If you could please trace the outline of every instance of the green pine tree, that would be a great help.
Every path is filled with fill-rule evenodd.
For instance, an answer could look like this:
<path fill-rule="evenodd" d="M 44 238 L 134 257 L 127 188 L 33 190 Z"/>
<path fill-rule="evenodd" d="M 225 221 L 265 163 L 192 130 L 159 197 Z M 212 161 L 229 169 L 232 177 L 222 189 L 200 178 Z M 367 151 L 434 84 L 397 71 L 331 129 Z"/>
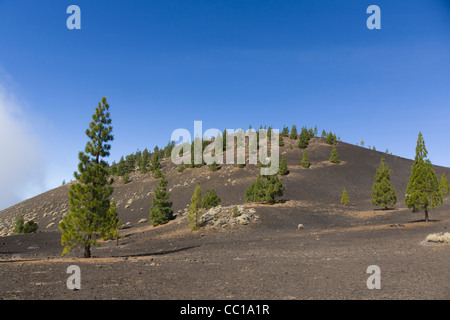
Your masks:
<path fill-rule="evenodd" d="M 301 162 L 301 166 L 304 168 L 309 168 L 310 166 L 309 158 L 308 157 L 306 149 L 305 151 L 304 149 Z"/>
<path fill-rule="evenodd" d="M 246 190 L 245 197 L 245 202 L 265 202 L 269 204 L 273 204 L 276 202 L 276 198 L 282 196 L 284 193 L 285 189 L 282 184 L 282 180 L 280 180 L 276 174 L 271 176 L 260 176 L 253 182 L 250 185 Z"/>
<path fill-rule="evenodd" d="M 412 166 L 409 181 L 406 192 L 405 203 L 413 212 L 418 212 L 423 209 L 425 213 L 425 221 L 429 222 L 428 211 L 442 204 L 443 200 L 443 195 L 440 189 L 440 185 L 436 174 L 429 159 L 426 159 L 428 153 L 425 147 L 425 143 L 421 132 L 419 135 L 417 142 L 415 160 Z"/>
<path fill-rule="evenodd" d="M 115 200 L 110 203 L 110 207 L 105 218 L 104 226 L 102 231 L 101 238 L 104 240 L 117 240 L 117 243 L 120 237 L 119 230 L 120 229 L 122 224 L 120 219 L 118 217 Z"/>
<path fill-rule="evenodd" d="M 62 254 L 64 255 L 71 252 L 74 247 L 84 248 L 84 257 L 88 259 L 91 255 L 91 246 L 98 245 L 97 240 L 102 234 L 104 229 L 105 221 L 110 205 L 110 197 L 113 191 L 112 180 L 108 178 L 109 174 L 109 165 L 102 159 L 110 155 L 110 146 L 109 142 L 113 140 L 111 122 L 108 102 L 103 98 L 96 109 L 86 133 L 89 139 L 84 152 L 79 152 L 79 159 L 78 172 L 73 173 L 78 182 L 72 184 L 69 193 L 69 214 L 65 216 L 60 224 L 60 228 L 62 232 L 61 242 L 64 247 Z"/>
<path fill-rule="evenodd" d="M 282 146 L 284 146 L 283 136 L 281 135 L 279 135 L 279 144 L 280 148 Z"/>
<path fill-rule="evenodd" d="M 334 134 L 330 131 L 327 135 L 325 141 L 327 144 L 334 145 L 332 144 L 336 143 L 336 141 L 337 139 L 335 134 Z"/>
<path fill-rule="evenodd" d="M 290 134 L 290 138 L 293 139 L 297 139 L 298 135 L 297 129 L 295 124 L 294 126 L 293 124 Z"/>
<path fill-rule="evenodd" d="M 13 231 L 13 233 L 17 233 L 18 234 L 23 233 L 24 225 L 24 219 L 22 215 L 20 215 L 16 218 L 15 225 Z"/>
<path fill-rule="evenodd" d="M 347 205 L 350 201 L 349 197 L 348 196 L 346 188 L 344 188 L 341 199 L 341 204 Z"/>
<path fill-rule="evenodd" d="M 219 197 L 214 189 L 214 186 L 213 186 L 208 190 L 207 190 L 202 200 L 202 204 L 203 208 L 207 210 L 213 207 L 219 206 L 221 203 L 221 198 Z"/>
<path fill-rule="evenodd" d="M 441 192 L 443 195 L 444 196 L 448 194 L 449 194 L 450 190 L 450 186 L 446 177 L 445 173 L 443 173 L 441 177 L 440 184 L 440 188 Z"/>
<path fill-rule="evenodd" d="M 284 156 L 283 156 L 279 164 L 279 172 L 277 172 L 281 175 L 285 175 L 289 174 L 288 165 L 287 167 L 287 162 Z"/>
<path fill-rule="evenodd" d="M 172 204 L 169 200 L 170 194 L 167 190 L 168 182 L 163 174 L 160 180 L 159 184 L 155 191 L 155 195 L 152 201 L 152 207 L 150 211 L 150 217 L 153 226 L 164 224 L 168 222 L 174 218 L 173 215 Z"/>
<path fill-rule="evenodd" d="M 116 169 L 117 175 L 118 176 L 124 176 L 126 174 L 125 161 L 123 156 L 122 156 L 117 166 L 117 171 Z"/>
<path fill-rule="evenodd" d="M 340 161 L 339 157 L 335 143 L 333 143 L 332 150 L 330 156 L 329 161 L 333 163 L 340 163 Z"/>
<path fill-rule="evenodd" d="M 38 224 L 32 220 L 26 222 L 23 228 L 23 233 L 28 234 L 28 233 L 32 233 L 38 230 Z"/>
<path fill-rule="evenodd" d="M 194 193 L 191 199 L 191 203 L 189 207 L 188 219 L 189 225 L 192 230 L 196 230 L 200 228 L 200 225 L 199 220 L 200 216 L 203 211 L 202 194 L 200 183 L 197 183 L 197 185 L 194 191 Z"/>
<path fill-rule="evenodd" d="M 372 196 L 371 200 L 373 205 L 377 207 L 384 207 L 385 211 L 389 207 L 393 207 L 396 203 L 397 199 L 397 195 L 393 186 L 390 181 L 390 175 L 392 174 L 392 170 L 389 169 L 384 158 L 384 156 L 381 160 L 380 165 L 376 172 L 371 192 Z"/>
<path fill-rule="evenodd" d="M 321 134 L 321 138 L 326 138 L 327 134 L 325 130 L 323 129 L 322 133 Z"/>
<path fill-rule="evenodd" d="M 304 149 L 308 147 L 310 135 L 306 127 L 303 127 L 300 134 L 299 139 L 298 147 L 302 149 Z"/>
<path fill-rule="evenodd" d="M 130 182 L 130 179 L 127 173 L 125 173 L 122 177 L 121 182 L 123 183 L 121 184 L 126 184 Z"/>

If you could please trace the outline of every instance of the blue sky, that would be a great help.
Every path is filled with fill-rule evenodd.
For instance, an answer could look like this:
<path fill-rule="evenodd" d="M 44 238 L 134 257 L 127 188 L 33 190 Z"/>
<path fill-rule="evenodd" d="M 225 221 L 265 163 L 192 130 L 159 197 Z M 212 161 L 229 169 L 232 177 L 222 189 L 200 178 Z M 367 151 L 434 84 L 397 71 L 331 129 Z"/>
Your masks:
<path fill-rule="evenodd" d="M 16 147 L 4 148 L 3 166 L 12 162 L 9 174 L 15 170 L 23 174 L 12 189 L 10 175 L 0 177 L 0 190 L 11 189 L 7 199 L 0 199 L 0 209 L 72 179 L 78 163 L 77 153 L 84 149 L 87 139 L 84 134 L 98 101 L 105 95 L 110 103 L 115 138 L 109 162 L 140 149 L 166 146 L 173 130 L 183 127 L 193 132 L 194 120 L 203 120 L 203 128 L 245 128 L 268 124 L 280 129 L 285 125 L 308 126 L 335 132 L 346 142 L 355 143 L 364 139 L 365 144 L 412 159 L 418 134 L 422 130 L 431 162 L 450 167 L 450 150 L 444 142 L 450 141 L 450 1 L 438 0 L 398 1 L 366 0 L 296 0 L 199 0 L 123 1 L 84 0 L 60 1 L 0 0 L 0 98 L 5 116 L 0 118 L 0 126 L 16 128 L 18 133 L 0 137 Z M 66 8 L 73 3 L 81 8 L 81 30 L 68 30 Z M 366 8 L 373 3 L 381 8 L 381 30 L 368 30 Z M 29 174 L 22 169 L 29 165 Z"/>

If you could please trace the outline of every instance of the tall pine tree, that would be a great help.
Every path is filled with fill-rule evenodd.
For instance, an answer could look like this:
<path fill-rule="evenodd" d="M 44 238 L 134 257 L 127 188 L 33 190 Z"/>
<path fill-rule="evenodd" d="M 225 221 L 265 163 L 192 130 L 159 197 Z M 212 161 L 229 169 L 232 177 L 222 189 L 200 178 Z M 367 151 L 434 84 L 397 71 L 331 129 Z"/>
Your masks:
<path fill-rule="evenodd" d="M 428 222 L 429 218 L 428 214 L 429 210 L 442 204 L 443 200 L 443 195 L 440 189 L 440 185 L 436 174 L 432 167 L 430 160 L 426 158 L 428 153 L 425 147 L 425 143 L 421 132 L 419 134 L 417 142 L 415 160 L 412 166 L 409 181 L 406 192 L 405 203 L 413 212 L 418 212 L 423 209 L 425 214 L 425 221 Z"/>
<path fill-rule="evenodd" d="M 79 152 L 79 159 L 78 172 L 73 173 L 78 182 L 73 184 L 72 183 L 69 194 L 69 214 L 65 216 L 60 224 L 62 232 L 61 242 L 64 247 L 62 254 L 64 255 L 71 252 L 74 247 L 79 247 L 84 248 L 84 257 L 88 259 L 91 255 L 91 247 L 98 244 L 96 240 L 104 234 L 108 212 L 110 208 L 110 197 L 113 191 L 112 180 L 108 178 L 109 174 L 109 168 L 108 163 L 102 158 L 109 157 L 111 145 L 108 143 L 113 140 L 112 129 L 109 108 L 106 98 L 103 98 L 96 109 L 86 133 L 89 139 L 84 152 Z"/>

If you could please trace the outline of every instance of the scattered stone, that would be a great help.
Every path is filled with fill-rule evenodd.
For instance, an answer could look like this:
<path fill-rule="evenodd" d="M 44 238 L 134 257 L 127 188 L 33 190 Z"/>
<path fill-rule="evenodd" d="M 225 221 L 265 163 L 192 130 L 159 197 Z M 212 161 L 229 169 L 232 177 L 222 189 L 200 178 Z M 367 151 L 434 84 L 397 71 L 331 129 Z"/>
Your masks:
<path fill-rule="evenodd" d="M 50 228 L 54 225 L 56 224 L 53 222 L 47 225 L 46 229 Z"/>
<path fill-rule="evenodd" d="M 299 224 L 297 228 L 297 230 L 299 230 L 304 229 L 304 225 L 303 224 Z"/>
<path fill-rule="evenodd" d="M 144 223 L 148 222 L 147 221 L 147 219 L 143 218 L 144 219 L 140 219 L 138 222 L 139 224 Z"/>

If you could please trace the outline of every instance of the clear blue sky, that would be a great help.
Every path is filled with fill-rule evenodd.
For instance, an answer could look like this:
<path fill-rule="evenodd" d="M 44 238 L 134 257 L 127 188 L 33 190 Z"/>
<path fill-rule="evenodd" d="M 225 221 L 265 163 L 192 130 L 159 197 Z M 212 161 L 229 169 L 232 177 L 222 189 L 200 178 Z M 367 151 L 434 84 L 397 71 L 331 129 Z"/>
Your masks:
<path fill-rule="evenodd" d="M 193 132 L 193 120 L 203 120 L 203 128 L 245 128 L 268 124 L 280 129 L 285 125 L 308 126 L 335 132 L 346 142 L 355 143 L 364 139 L 365 144 L 412 159 L 418 133 L 422 130 L 431 161 L 436 164 L 450 166 L 450 152 L 447 143 L 450 139 L 450 1 L 438 0 L 398 1 L 374 0 L 295 0 L 160 0 L 156 1 L 52 0 L 0 0 L 0 84 L 10 111 L 1 121 L 9 121 L 12 126 L 23 125 L 23 135 L 9 135 L 0 137 L 19 146 L 29 136 L 36 150 L 32 151 L 41 174 L 28 182 L 26 174 L 17 186 L 19 195 L 0 202 L 0 209 L 21 199 L 60 185 L 63 179 L 70 180 L 77 167 L 77 153 L 84 149 L 87 139 L 84 132 L 101 97 L 106 96 L 110 104 L 115 137 L 109 162 L 140 149 L 166 146 L 173 130 L 183 127 Z M 81 30 L 68 30 L 66 8 L 74 3 L 81 8 Z M 366 8 L 372 4 L 381 7 L 381 30 L 368 30 Z M 21 159 L 35 159 L 26 152 L 18 150 Z M 0 177 L 1 185 L 9 185 L 11 178 Z M 7 157 L 15 158 L 6 148 Z"/>

